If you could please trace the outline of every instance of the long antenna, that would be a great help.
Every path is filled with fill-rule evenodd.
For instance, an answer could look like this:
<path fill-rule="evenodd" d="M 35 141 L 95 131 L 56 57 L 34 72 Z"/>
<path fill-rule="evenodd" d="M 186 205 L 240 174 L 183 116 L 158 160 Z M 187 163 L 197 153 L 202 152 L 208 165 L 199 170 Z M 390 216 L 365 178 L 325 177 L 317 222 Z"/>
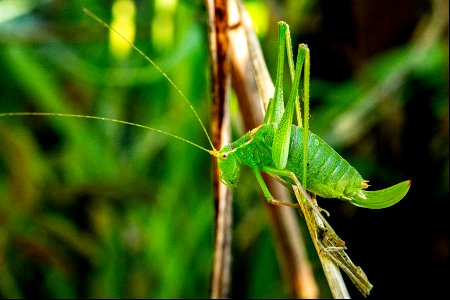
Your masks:
<path fill-rule="evenodd" d="M 85 13 L 106 28 L 110 30 L 116 34 L 125 42 L 141 55 L 161 73 L 176 90 L 180 95 L 186 102 L 192 111 L 199 122 L 213 150 L 213 151 L 217 152 L 210 138 L 204 125 L 191 103 L 183 93 L 176 85 L 160 67 L 149 57 L 141 50 L 115 29 L 101 19 L 87 8 L 83 8 L 84 13 Z M 159 131 L 153 128 L 152 127 L 151 131 L 152 130 Z"/>
<path fill-rule="evenodd" d="M 109 121 L 137 127 L 157 132 L 177 139 L 192 145 L 204 151 L 216 157 L 218 152 L 214 149 L 215 150 L 210 150 L 203 147 L 195 143 L 183 138 L 171 133 L 155 128 L 126 121 L 111 118 L 95 116 L 75 114 L 58 113 L 40 112 L 11 112 L 9 113 L 0 113 L 0 117 L 15 116 L 54 116 L 75 118 L 86 119 L 91 119 L 105 121 Z"/>

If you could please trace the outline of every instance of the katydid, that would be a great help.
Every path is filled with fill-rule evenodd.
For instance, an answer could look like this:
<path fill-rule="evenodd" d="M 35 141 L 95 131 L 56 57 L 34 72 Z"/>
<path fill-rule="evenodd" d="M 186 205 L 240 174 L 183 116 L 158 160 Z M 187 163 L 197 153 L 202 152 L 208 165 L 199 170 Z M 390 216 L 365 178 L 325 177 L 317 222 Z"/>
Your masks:
<path fill-rule="evenodd" d="M 236 186 L 239 177 L 240 165 L 245 163 L 252 169 L 268 202 L 275 204 L 289 204 L 274 199 L 262 179 L 261 171 L 273 175 L 278 176 L 292 185 L 294 177 L 299 179 L 304 189 L 324 198 L 335 198 L 348 201 L 357 206 L 367 208 L 385 208 L 398 202 L 405 196 L 409 189 L 411 181 L 407 180 L 385 189 L 376 191 L 364 191 L 368 186 L 367 181 L 344 159 L 318 136 L 309 131 L 309 50 L 307 46 L 303 44 L 299 45 L 293 84 L 286 107 L 284 109 L 283 90 L 283 72 L 285 45 L 288 45 L 288 63 L 292 75 L 294 70 L 290 37 L 288 24 L 279 21 L 279 41 L 277 74 L 274 98 L 269 101 L 267 111 L 262 125 L 250 131 L 234 142 L 222 148 L 219 152 L 218 164 L 221 171 L 221 181 L 232 187 Z M 303 125 L 299 119 L 299 127 L 292 124 L 301 74 L 304 65 L 304 85 L 303 92 L 304 110 Z"/>
<path fill-rule="evenodd" d="M 302 207 L 302 203 L 299 199 L 298 189 L 303 189 L 302 199 L 307 199 L 309 207 L 315 210 L 325 225 L 326 232 L 324 236 L 332 241 L 324 244 L 323 249 L 336 251 L 336 255 L 331 255 L 344 270 L 350 270 L 351 279 L 360 282 L 366 282 L 366 277 L 348 258 L 339 245 L 340 240 L 308 197 L 305 190 L 324 198 L 335 198 L 347 201 L 359 207 L 376 209 L 385 208 L 399 202 L 408 192 L 411 182 L 407 180 L 385 189 L 374 191 L 365 191 L 369 186 L 356 169 L 352 166 L 318 136 L 309 131 L 309 85 L 310 55 L 308 47 L 304 44 L 299 45 L 295 66 L 288 24 L 282 22 L 278 23 L 279 36 L 278 63 L 274 97 L 269 101 L 263 123 L 245 134 L 240 138 L 219 150 L 215 149 L 205 127 L 188 99 L 168 76 L 147 56 L 118 32 L 89 11 L 85 10 L 87 14 L 123 39 L 158 70 L 176 90 L 192 111 L 200 124 L 209 142 L 211 150 L 171 133 L 147 126 L 110 118 L 96 116 L 43 112 L 24 112 L 0 113 L 0 117 L 13 116 L 29 116 L 36 115 L 94 119 L 119 123 L 138 127 L 164 134 L 183 141 L 204 151 L 217 158 L 221 181 L 232 188 L 238 184 L 241 165 L 246 165 L 252 169 L 266 199 L 270 204 Z M 261 172 L 277 177 L 297 194 L 298 204 L 274 199 L 263 180 Z M 289 97 L 285 106 L 283 92 L 283 83 L 284 59 L 286 50 L 290 75 L 293 82 Z M 302 72 L 303 74 L 303 117 L 300 111 L 300 103 L 298 94 Z M 315 229 L 320 228 L 310 216 L 310 222 Z M 297 126 L 293 124 L 294 111 L 296 111 Z M 356 284 L 360 287 L 365 284 Z"/>
<path fill-rule="evenodd" d="M 253 171 L 267 201 L 272 204 L 277 205 L 299 206 L 290 202 L 276 200 L 269 191 L 262 178 L 261 171 L 280 178 L 284 181 L 294 185 L 296 177 L 301 183 L 304 189 L 323 198 L 335 198 L 348 201 L 354 205 L 365 208 L 379 209 L 388 207 L 400 201 L 408 192 L 411 182 L 407 180 L 382 190 L 370 191 L 364 190 L 369 186 L 356 169 L 352 166 L 318 136 L 309 131 L 309 48 L 304 44 L 300 44 L 295 67 L 294 66 L 290 35 L 288 25 L 282 21 L 278 23 L 279 35 L 278 62 L 274 97 L 269 102 L 263 123 L 245 134 L 237 140 L 219 150 L 215 149 L 205 127 L 187 98 L 178 88 L 172 80 L 147 56 L 137 47 L 91 12 L 85 8 L 86 13 L 107 28 L 117 34 L 156 68 L 170 83 L 187 103 L 202 127 L 208 139 L 212 150 L 206 148 L 173 134 L 154 128 L 129 122 L 103 117 L 69 114 L 30 112 L 1 113 L 0 117 L 26 115 L 40 115 L 95 119 L 120 123 L 139 127 L 158 132 L 183 141 L 207 152 L 217 158 L 220 174 L 220 180 L 225 184 L 231 187 L 236 187 L 239 177 L 241 164 L 249 166 Z M 287 44 L 288 63 L 293 83 L 286 107 L 284 107 L 283 82 L 284 56 Z M 303 64 L 304 68 L 303 106 L 304 110 L 303 121 L 299 110 L 298 93 Z M 292 124 L 295 109 L 297 112 L 298 126 Z"/>

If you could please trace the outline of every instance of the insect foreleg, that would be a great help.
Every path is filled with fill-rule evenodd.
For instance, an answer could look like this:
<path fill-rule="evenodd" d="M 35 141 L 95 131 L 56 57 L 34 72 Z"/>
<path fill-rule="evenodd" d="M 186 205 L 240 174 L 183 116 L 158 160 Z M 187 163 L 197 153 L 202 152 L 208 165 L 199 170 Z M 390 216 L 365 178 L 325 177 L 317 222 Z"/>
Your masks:
<path fill-rule="evenodd" d="M 257 180 L 268 203 L 273 205 L 280 206 L 287 206 L 296 208 L 300 208 L 298 203 L 293 203 L 286 201 L 282 201 L 278 200 L 273 197 L 264 181 L 259 169 L 255 168 L 253 170 Z"/>

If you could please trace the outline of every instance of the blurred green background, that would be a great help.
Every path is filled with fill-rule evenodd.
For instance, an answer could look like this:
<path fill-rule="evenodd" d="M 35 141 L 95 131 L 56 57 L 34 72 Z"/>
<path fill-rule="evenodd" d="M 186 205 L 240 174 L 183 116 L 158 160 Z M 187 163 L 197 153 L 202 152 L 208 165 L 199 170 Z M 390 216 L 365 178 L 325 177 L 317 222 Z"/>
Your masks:
<path fill-rule="evenodd" d="M 65 298 L 175 297 L 208 298 L 212 253 L 213 229 L 213 206 L 211 190 L 211 158 L 205 153 L 185 143 L 144 130 L 109 122 L 52 117 L 2 117 L 0 121 L 0 296 L 6 298 L 20 297 Z M 372 297 L 442 296 L 448 293 L 448 217 L 448 1 L 318 1 L 244 1 L 255 23 L 272 78 L 276 70 L 276 22 L 283 19 L 290 25 L 294 45 L 304 41 L 311 50 L 311 129 L 325 139 L 370 181 L 375 190 L 412 178 L 412 187 L 405 199 L 391 208 L 377 211 L 357 208 L 337 200 L 319 200 L 320 205 L 331 212 L 330 223 L 346 242 L 353 261 L 364 269 L 374 287 Z M 166 130 L 206 147 L 208 143 L 196 119 L 177 93 L 160 74 L 138 54 L 123 48 L 111 34 L 82 11 L 86 7 L 130 37 L 147 55 L 155 60 L 192 102 L 204 122 L 209 125 L 210 93 L 207 41 L 207 16 L 203 1 L 189 1 L 1 0 L 0 5 L 0 112 L 38 111 L 82 114 L 117 118 Z M 259 199 L 259 189 L 251 172 L 244 172 L 234 199 L 233 274 L 232 297 L 290 297 L 277 264 L 268 219 Z M 312 263 L 320 284 L 322 297 L 330 297 L 316 255 L 311 253 Z M 232 104 L 234 138 L 243 133 L 237 106 L 234 98 Z M 353 297 L 361 297 L 350 282 L 349 289 Z"/>

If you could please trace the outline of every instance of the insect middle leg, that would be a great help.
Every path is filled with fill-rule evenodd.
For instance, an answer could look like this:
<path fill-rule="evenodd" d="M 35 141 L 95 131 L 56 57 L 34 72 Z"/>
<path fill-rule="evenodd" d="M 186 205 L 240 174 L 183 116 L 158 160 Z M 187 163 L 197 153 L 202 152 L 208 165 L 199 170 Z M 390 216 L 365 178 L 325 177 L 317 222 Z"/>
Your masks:
<path fill-rule="evenodd" d="M 283 179 L 288 178 L 292 180 L 294 186 L 296 186 L 302 193 L 302 197 L 303 201 L 307 203 L 316 213 L 320 217 L 327 228 L 331 227 L 321 213 L 322 211 L 329 215 L 327 211 L 319 207 L 312 201 L 310 197 L 301 184 L 297 177 L 293 172 L 286 170 L 279 170 L 274 168 L 268 167 L 263 167 L 262 171 L 269 174 L 276 175 Z M 254 169 L 255 176 L 256 176 L 266 198 L 269 203 L 276 205 L 282 205 L 294 207 L 299 209 L 299 205 L 293 204 L 289 202 L 276 200 L 271 194 L 264 182 L 260 173 L 259 169 Z"/>

